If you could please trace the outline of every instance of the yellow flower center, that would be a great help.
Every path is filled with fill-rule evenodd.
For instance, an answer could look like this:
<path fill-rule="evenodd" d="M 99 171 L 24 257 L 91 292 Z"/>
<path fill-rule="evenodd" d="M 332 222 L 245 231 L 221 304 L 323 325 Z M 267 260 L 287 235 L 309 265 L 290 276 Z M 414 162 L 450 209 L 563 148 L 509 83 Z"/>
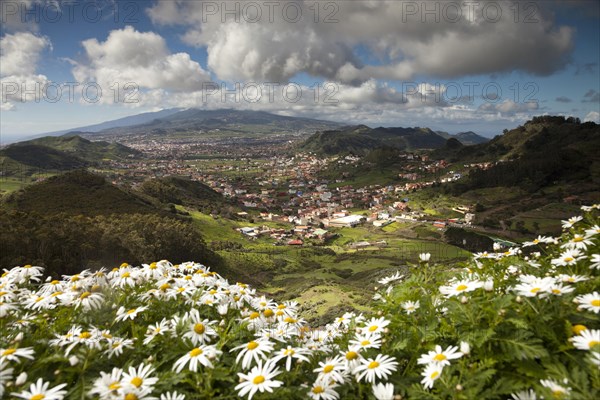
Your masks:
<path fill-rule="evenodd" d="M 272 317 L 274 315 L 274 311 L 270 309 L 267 309 L 263 311 L 263 313 L 266 318 Z"/>
<path fill-rule="evenodd" d="M 598 341 L 593 340 L 589 342 L 588 345 L 591 348 L 600 344 L 600 342 Z"/>
<path fill-rule="evenodd" d="M 52 285 L 56 285 L 60 283 L 60 281 L 58 280 L 53 280 L 49 283 Z"/>
<path fill-rule="evenodd" d="M 256 349 L 259 345 L 257 342 L 253 341 L 252 341 L 247 344 L 247 348 L 248 350 L 252 350 Z"/>
<path fill-rule="evenodd" d="M 286 308 L 286 306 L 282 304 L 279 304 L 277 307 L 277 309 L 281 310 Z"/>
<path fill-rule="evenodd" d="M 315 394 L 319 394 L 324 392 L 325 391 L 323 387 L 321 386 L 317 386 L 313 388 L 312 391 Z"/>
<path fill-rule="evenodd" d="M 130 273 L 128 272 L 126 272 L 121 275 L 122 278 L 126 278 L 130 277 Z"/>
<path fill-rule="evenodd" d="M 157 264 L 154 262 L 150 264 L 149 267 L 151 269 L 155 269 L 157 268 Z"/>
<path fill-rule="evenodd" d="M 70 281 L 72 282 L 76 282 L 80 280 L 80 279 L 79 275 L 73 275 L 75 276 L 71 277 Z"/>
<path fill-rule="evenodd" d="M 369 363 L 368 368 L 370 369 L 374 369 L 378 367 L 380 365 L 379 362 L 375 361 L 373 361 Z"/>
<path fill-rule="evenodd" d="M 565 394 L 563 390 L 557 389 L 552 392 L 553 396 L 553 397 L 558 399 L 562 398 L 564 394 Z"/>
<path fill-rule="evenodd" d="M 600 307 L 600 299 L 595 299 L 591 301 L 591 305 L 595 307 Z"/>
<path fill-rule="evenodd" d="M 121 264 L 120 267 L 123 268 L 128 266 L 129 264 L 125 262 Z"/>
<path fill-rule="evenodd" d="M 438 354 L 432 358 L 436 361 L 440 362 L 445 360 L 448 358 L 443 354 Z"/>
<path fill-rule="evenodd" d="M 186 290 L 185 287 L 179 287 L 177 290 L 178 293 L 181 293 L 185 291 Z"/>
<path fill-rule="evenodd" d="M 138 400 L 138 396 L 133 393 L 129 393 L 125 395 L 124 400 Z"/>
<path fill-rule="evenodd" d="M 166 283 L 162 284 L 159 288 L 161 291 L 165 291 L 171 287 L 170 285 L 171 284 Z"/>
<path fill-rule="evenodd" d="M 334 366 L 330 365 L 326 365 L 323 369 L 324 374 L 325 373 L 329 373 L 334 370 Z"/>
<path fill-rule="evenodd" d="M 467 286 L 463 284 L 460 285 L 456 287 L 456 291 L 463 291 L 467 289 Z"/>
<path fill-rule="evenodd" d="M 376 325 L 372 325 L 374 326 L 369 327 L 369 331 L 372 332 L 376 331 L 378 328 L 378 326 Z"/>
<path fill-rule="evenodd" d="M 287 349 L 284 351 L 284 355 L 287 356 L 295 354 L 295 351 L 292 349 Z"/>
<path fill-rule="evenodd" d="M 112 391 L 114 391 L 120 388 L 121 387 L 120 382 L 114 382 L 109 385 L 109 389 Z"/>
<path fill-rule="evenodd" d="M 261 384 L 266 381 L 265 380 L 264 376 L 261 375 L 257 376 L 253 379 L 253 384 L 257 385 L 260 384 Z"/>
<path fill-rule="evenodd" d="M 83 292 L 80 296 L 80 300 L 81 298 L 82 300 L 90 296 L 91 294 L 92 293 L 85 291 L 87 292 Z"/>
<path fill-rule="evenodd" d="M 86 331 L 82 332 L 79 336 L 79 338 L 84 339 L 88 339 L 92 336 L 90 332 Z"/>
<path fill-rule="evenodd" d="M 190 350 L 190 357 L 196 357 L 202 354 L 204 354 L 203 353 L 202 349 L 198 348 L 194 348 L 191 352 Z"/>
<path fill-rule="evenodd" d="M 558 289 L 552 289 L 552 293 L 555 294 L 559 294 L 562 292 Z"/>
<path fill-rule="evenodd" d="M 286 317 L 284 320 L 284 322 L 291 324 L 297 322 L 297 320 L 291 317 Z"/>
<path fill-rule="evenodd" d="M 9 348 L 5 350 L 4 350 L 2 354 L 2 356 L 8 356 L 14 354 L 16 351 L 17 350 L 13 348 Z"/>
<path fill-rule="evenodd" d="M 582 332 L 588 329 L 587 328 L 587 327 L 579 324 L 572 327 L 572 330 L 574 334 L 578 335 Z"/>
<path fill-rule="evenodd" d="M 31 395 L 30 400 L 41 400 L 45 398 L 45 395 L 43 394 L 37 394 L 32 396 Z"/>
<path fill-rule="evenodd" d="M 196 323 L 194 327 L 194 332 L 198 334 L 203 334 L 205 331 L 205 326 L 203 324 L 199 323 Z"/>
<path fill-rule="evenodd" d="M 253 312 L 249 315 L 249 319 L 255 319 L 259 317 L 261 315 L 257 312 Z"/>
<path fill-rule="evenodd" d="M 135 309 L 131 309 L 127 311 L 127 314 L 130 315 L 136 312 L 138 310 L 134 308 Z"/>
<path fill-rule="evenodd" d="M 430 376 L 430 377 L 433 381 L 435 379 L 440 375 L 438 371 L 434 371 Z"/>
<path fill-rule="evenodd" d="M 565 257 L 564 260 L 566 262 L 571 262 L 575 259 L 572 257 Z"/>
<path fill-rule="evenodd" d="M 137 388 L 138 388 L 142 385 L 143 381 L 143 379 L 139 377 L 136 376 L 129 382 L 133 385 Z"/>
<path fill-rule="evenodd" d="M 536 288 L 533 288 L 529 291 L 532 293 L 536 293 L 540 291 L 542 289 L 538 287 L 534 287 Z"/>
<path fill-rule="evenodd" d="M 573 242 L 581 242 L 585 239 L 584 238 L 580 236 L 577 236 L 573 238 Z"/>
<path fill-rule="evenodd" d="M 346 359 L 349 360 L 354 360 L 358 358 L 358 353 L 353 351 L 350 351 L 346 353 Z"/>
<path fill-rule="evenodd" d="M 369 340 L 365 340 L 361 342 L 361 344 L 362 346 L 366 346 L 371 344 Z"/>

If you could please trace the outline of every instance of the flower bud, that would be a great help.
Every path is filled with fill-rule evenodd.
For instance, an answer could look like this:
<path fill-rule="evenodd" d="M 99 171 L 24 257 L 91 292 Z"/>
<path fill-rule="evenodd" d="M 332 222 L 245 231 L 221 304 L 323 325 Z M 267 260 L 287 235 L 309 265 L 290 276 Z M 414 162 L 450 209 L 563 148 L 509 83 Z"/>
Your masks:
<path fill-rule="evenodd" d="M 469 355 L 470 353 L 471 347 L 470 349 L 470 344 L 464 341 L 461 341 L 460 344 L 460 352 L 461 352 L 465 355 Z"/>
<path fill-rule="evenodd" d="M 74 355 L 72 355 L 68 360 L 71 366 L 74 366 L 78 364 L 79 362 L 79 358 Z"/>
<path fill-rule="evenodd" d="M 516 302 L 519 303 L 523 302 L 522 301 L 522 300 L 521 296 L 517 296 L 516 298 Z"/>
<path fill-rule="evenodd" d="M 26 372 L 21 372 L 23 373 L 19 374 L 15 381 L 15 384 L 18 386 L 23 385 L 27 380 L 28 375 L 27 374 Z"/>
<path fill-rule="evenodd" d="M 462 296 L 460 300 L 462 304 L 466 304 L 468 302 L 468 298 L 466 296 Z"/>
<path fill-rule="evenodd" d="M 459 384 L 456 385 L 456 389 L 457 391 L 461 391 L 463 390 L 463 386 Z"/>

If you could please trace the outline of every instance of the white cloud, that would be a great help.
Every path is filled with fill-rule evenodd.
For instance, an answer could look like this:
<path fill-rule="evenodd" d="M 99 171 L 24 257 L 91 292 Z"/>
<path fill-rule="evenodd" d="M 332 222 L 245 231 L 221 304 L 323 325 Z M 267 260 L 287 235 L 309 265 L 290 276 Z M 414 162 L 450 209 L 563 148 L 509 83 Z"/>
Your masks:
<path fill-rule="evenodd" d="M 584 122 L 594 122 L 600 124 L 600 113 L 595 111 L 590 111 L 584 118 Z"/>
<path fill-rule="evenodd" d="M 411 79 L 420 74 L 445 78 L 519 70 L 538 75 L 547 75 L 566 66 L 573 42 L 573 28 L 556 25 L 543 2 L 533 3 L 535 23 L 525 23 L 524 18 L 532 13 L 521 4 L 520 14 L 516 15 L 514 1 L 444 2 L 367 1 L 332 2 L 338 9 L 321 1 L 301 0 L 278 2 L 272 9 L 263 2 L 255 2 L 262 12 L 259 19 L 254 10 L 242 3 L 160 0 L 146 11 L 156 25 L 180 25 L 188 28 L 182 38 L 186 43 L 201 47 L 206 46 L 209 57 L 208 65 L 219 78 L 231 80 L 242 79 L 283 81 L 301 72 L 357 85 L 372 78 L 402 80 Z M 360 64 L 366 53 L 380 61 Z M 292 22 L 296 9 L 301 9 L 301 19 Z M 328 16 L 338 22 L 325 23 Z M 434 14 L 426 13 L 433 8 Z"/>
<path fill-rule="evenodd" d="M 203 83 L 210 80 L 210 75 L 195 61 L 186 53 L 171 54 L 164 39 L 158 34 L 151 32 L 140 32 L 128 25 L 125 29 L 111 31 L 106 41 L 100 42 L 96 39 L 90 39 L 82 42 L 87 59 L 83 62 L 75 62 L 72 71 L 74 76 L 80 83 L 93 81 L 98 83 L 102 88 L 107 90 L 117 83 L 122 86 L 128 83 L 134 83 L 141 89 L 160 89 L 181 92 L 193 91 L 201 88 Z M 103 96 L 102 101 L 109 101 L 111 96 Z"/>
<path fill-rule="evenodd" d="M 514 115 L 520 113 L 529 113 L 539 109 L 539 104 L 536 102 L 531 102 L 517 103 L 511 100 L 507 99 L 498 103 L 487 102 L 483 103 L 479 108 L 479 110 L 484 112 L 499 113 L 503 115 Z"/>
<path fill-rule="evenodd" d="M 15 110 L 15 102 L 41 101 L 44 87 L 49 81 L 45 75 L 36 74 L 41 54 L 47 49 L 51 49 L 52 45 L 48 38 L 36 35 L 30 32 L 18 32 L 13 34 L 7 34 L 0 39 L 0 103 L 3 110 Z"/>
<path fill-rule="evenodd" d="M 29 32 L 19 32 L 14 34 L 7 34 L 0 39 L 0 60 L 2 67 L 0 70 L 0 76 L 4 77 L 14 75 L 31 75 L 35 73 L 42 51 L 51 47 L 51 42 L 47 37 L 39 36 Z"/>

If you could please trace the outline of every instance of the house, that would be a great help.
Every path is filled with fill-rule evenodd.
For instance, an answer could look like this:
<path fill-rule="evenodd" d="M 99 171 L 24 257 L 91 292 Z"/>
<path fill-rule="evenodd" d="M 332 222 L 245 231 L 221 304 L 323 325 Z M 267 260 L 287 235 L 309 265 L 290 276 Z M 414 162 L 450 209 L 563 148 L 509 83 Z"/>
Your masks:
<path fill-rule="evenodd" d="M 333 227 L 354 227 L 358 225 L 363 222 L 366 218 L 364 216 L 356 215 L 349 215 L 344 217 L 330 220 L 328 222 L 328 226 Z"/>
<path fill-rule="evenodd" d="M 445 228 L 447 224 L 445 221 L 437 220 L 433 222 L 433 226 L 439 228 Z"/>
<path fill-rule="evenodd" d="M 294 246 L 301 246 L 303 245 L 303 241 L 299 239 L 295 239 L 287 242 L 287 245 Z"/>

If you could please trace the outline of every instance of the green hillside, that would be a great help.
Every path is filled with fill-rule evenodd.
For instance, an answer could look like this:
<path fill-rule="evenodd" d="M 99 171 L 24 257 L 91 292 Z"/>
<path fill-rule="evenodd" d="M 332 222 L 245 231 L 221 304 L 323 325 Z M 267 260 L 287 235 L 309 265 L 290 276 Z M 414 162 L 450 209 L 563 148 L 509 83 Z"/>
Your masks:
<path fill-rule="evenodd" d="M 163 203 L 167 203 L 190 206 L 204 210 L 208 212 L 217 211 L 227 203 L 225 198 L 221 195 L 202 183 L 184 178 L 176 177 L 167 177 L 161 178 L 151 179 L 143 183 L 138 190 L 142 193 L 157 199 Z"/>
<path fill-rule="evenodd" d="M 10 194 L 4 201 L 6 207 L 25 212 L 36 212 L 42 214 L 53 214 L 64 213 L 72 215 L 106 215 L 115 213 L 122 214 L 142 213 L 140 214 L 154 213 L 158 211 L 151 200 L 121 189 L 109 183 L 102 177 L 83 170 L 77 170 L 49 178 L 45 181 L 29 186 L 20 191 Z"/>
<path fill-rule="evenodd" d="M 128 157 L 138 156 L 142 153 L 138 151 L 118 143 L 111 143 L 103 141 L 91 141 L 76 135 L 54 137 L 50 136 L 16 144 L 10 147 L 17 147 L 32 145 L 38 145 L 47 147 L 64 152 L 68 154 L 72 154 L 87 161 L 96 162 L 106 159 L 117 160 Z"/>
<path fill-rule="evenodd" d="M 362 125 L 336 130 L 317 132 L 296 148 L 300 151 L 328 155 L 347 154 L 364 155 L 377 148 L 388 147 L 405 150 L 424 149 L 433 149 L 443 147 L 446 141 L 443 137 L 427 128 L 385 128 L 381 127 L 373 129 Z"/>

